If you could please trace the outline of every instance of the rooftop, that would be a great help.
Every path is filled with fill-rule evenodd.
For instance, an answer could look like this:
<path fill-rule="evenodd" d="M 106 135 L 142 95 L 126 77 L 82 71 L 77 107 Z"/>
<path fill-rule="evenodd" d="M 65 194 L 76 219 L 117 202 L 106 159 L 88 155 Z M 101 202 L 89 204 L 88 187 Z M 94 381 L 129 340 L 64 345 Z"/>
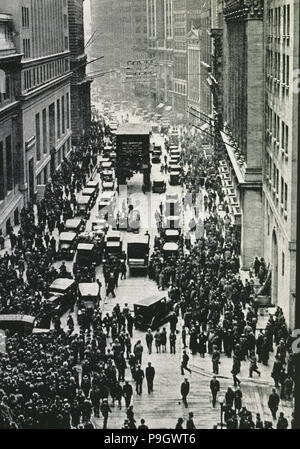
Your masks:
<path fill-rule="evenodd" d="M 150 124 L 146 123 L 142 122 L 142 123 L 129 123 L 119 126 L 118 130 L 116 131 L 116 135 L 149 135 L 151 130 Z"/>

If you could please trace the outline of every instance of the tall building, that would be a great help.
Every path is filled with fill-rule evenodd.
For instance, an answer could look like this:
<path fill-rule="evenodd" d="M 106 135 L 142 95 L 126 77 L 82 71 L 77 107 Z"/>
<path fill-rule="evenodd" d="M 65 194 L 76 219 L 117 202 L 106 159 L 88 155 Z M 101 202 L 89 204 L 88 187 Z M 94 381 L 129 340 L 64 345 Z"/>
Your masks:
<path fill-rule="evenodd" d="M 199 121 L 196 114 L 194 110 L 199 111 L 201 107 L 200 100 L 200 76 L 199 76 L 201 64 L 200 41 L 200 29 L 195 28 L 193 27 L 187 36 L 188 67 L 187 89 L 188 91 L 187 99 L 187 103 L 188 111 L 190 112 L 189 121 L 197 126 Z"/>
<path fill-rule="evenodd" d="M 71 147 L 70 92 L 70 78 L 68 10 L 67 0 L 50 0 L 46 2 L 42 0 L 13 0 L 9 2 L 1 0 L 0 5 L 1 11 L 11 15 L 12 31 L 11 35 L 17 53 L 22 54 L 20 65 L 20 71 L 21 79 L 18 99 L 20 103 L 21 124 L 18 130 L 22 147 L 22 155 L 16 164 L 22 164 L 22 168 L 17 168 L 18 178 L 22 181 L 20 185 L 24 202 L 33 200 L 43 192 L 45 185 L 51 174 L 60 164 L 63 157 L 67 155 Z"/>
<path fill-rule="evenodd" d="M 173 85 L 174 89 L 173 94 L 173 106 L 175 110 L 183 115 L 186 115 L 187 103 L 187 75 L 188 71 L 187 62 L 187 44 L 186 39 L 188 31 L 187 26 L 187 0 L 173 0 L 173 16 L 174 38 L 174 66 Z"/>
<path fill-rule="evenodd" d="M 18 224 L 19 218 L 19 213 L 23 205 L 24 176 L 23 163 L 22 141 L 20 132 L 21 128 L 21 120 L 19 96 L 20 96 L 21 64 L 20 64 L 22 56 L 17 50 L 13 38 L 14 29 L 13 16 L 8 13 L 3 1 L 3 6 L 0 2 L 0 228 L 5 236 L 9 224 L 11 225 Z"/>
<path fill-rule="evenodd" d="M 271 267 L 272 272 L 271 289 L 271 299 L 273 304 L 282 307 L 290 327 L 294 327 L 296 268 L 296 260 L 297 186 L 297 163 L 299 151 L 297 137 L 299 97 L 293 90 L 294 83 L 293 74 L 298 73 L 299 65 L 299 1 L 294 0 L 270 0 L 265 2 L 264 15 L 265 30 L 264 35 L 265 48 L 264 46 L 265 67 L 264 88 L 265 96 L 264 100 L 265 128 L 263 155 L 264 164 L 263 177 L 263 243 L 263 255 L 266 261 Z"/>
<path fill-rule="evenodd" d="M 92 78 L 86 76 L 87 57 L 85 53 L 84 28 L 83 7 L 84 0 L 68 0 L 68 12 L 69 34 L 70 58 L 70 67 L 72 72 L 71 85 L 71 107 L 72 113 L 71 117 L 72 131 L 72 141 L 75 145 L 89 127 L 91 119 L 91 101 L 90 86 Z"/>
<path fill-rule="evenodd" d="M 237 2 L 233 0 L 226 0 L 224 4 L 223 57 L 223 67 L 224 89 L 223 110 L 224 128 L 221 133 L 226 151 L 227 168 L 222 176 L 224 187 L 227 187 L 229 205 L 232 211 L 236 233 L 236 237 L 240 242 L 240 251 L 242 268 L 249 269 L 256 255 L 263 256 L 262 209 L 262 160 L 264 141 L 263 117 L 264 103 L 264 59 L 263 36 L 263 1 L 247 1 Z"/>

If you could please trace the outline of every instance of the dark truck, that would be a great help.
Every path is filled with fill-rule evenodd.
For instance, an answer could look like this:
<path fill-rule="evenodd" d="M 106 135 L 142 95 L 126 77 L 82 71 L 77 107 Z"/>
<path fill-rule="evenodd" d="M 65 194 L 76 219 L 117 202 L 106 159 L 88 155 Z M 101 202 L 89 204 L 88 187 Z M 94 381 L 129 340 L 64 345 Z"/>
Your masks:
<path fill-rule="evenodd" d="M 150 329 L 154 331 L 164 324 L 170 321 L 174 314 L 172 301 L 166 296 L 162 293 L 158 293 L 154 295 L 146 298 L 134 304 L 134 311 L 135 325 L 136 329 L 145 330 Z"/>
<path fill-rule="evenodd" d="M 149 252 L 149 243 L 150 237 L 147 235 L 135 235 L 127 242 L 127 259 L 129 270 L 147 270 L 148 266 Z"/>

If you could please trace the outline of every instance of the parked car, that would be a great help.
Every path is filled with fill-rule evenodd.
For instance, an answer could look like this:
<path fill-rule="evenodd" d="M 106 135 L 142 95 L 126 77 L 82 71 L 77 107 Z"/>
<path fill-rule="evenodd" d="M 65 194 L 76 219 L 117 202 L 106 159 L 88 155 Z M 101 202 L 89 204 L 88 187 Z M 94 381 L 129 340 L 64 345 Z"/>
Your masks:
<path fill-rule="evenodd" d="M 134 308 L 135 326 L 138 329 L 145 330 L 150 328 L 153 331 L 157 329 L 168 321 L 172 315 L 173 310 L 172 303 L 167 297 L 161 293 L 146 298 L 142 300 L 138 303 L 134 304 Z"/>

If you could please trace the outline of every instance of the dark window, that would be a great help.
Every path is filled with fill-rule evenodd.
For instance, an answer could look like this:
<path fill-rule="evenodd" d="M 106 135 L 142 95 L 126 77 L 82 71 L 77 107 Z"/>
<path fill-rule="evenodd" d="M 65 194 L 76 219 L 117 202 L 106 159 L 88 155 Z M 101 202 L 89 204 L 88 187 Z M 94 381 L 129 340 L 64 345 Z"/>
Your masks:
<path fill-rule="evenodd" d="M 57 103 L 57 138 L 59 139 L 61 134 L 60 133 L 60 101 L 58 98 Z"/>
<path fill-rule="evenodd" d="M 61 101 L 61 108 L 62 124 L 62 134 L 66 133 L 65 132 L 65 101 L 64 96 L 62 96 Z"/>
<path fill-rule="evenodd" d="M 40 115 L 39 113 L 35 115 L 35 127 L 36 145 L 36 157 L 37 161 L 40 161 L 41 157 L 41 151 L 40 144 L 41 146 L 40 137 Z"/>
<path fill-rule="evenodd" d="M 3 200 L 4 198 L 4 160 L 3 147 L 3 143 L 4 142 L 0 141 L 0 200 Z"/>
<path fill-rule="evenodd" d="M 47 153 L 47 116 L 46 109 L 43 109 L 42 113 L 43 131 L 43 150 L 44 154 Z"/>
<path fill-rule="evenodd" d="M 29 26 L 29 8 L 25 7 L 22 7 L 22 25 L 24 28 L 28 28 Z"/>
<path fill-rule="evenodd" d="M 11 136 L 8 136 L 5 141 L 6 147 L 6 162 L 7 182 L 7 190 L 12 190 L 14 185 L 13 178 L 13 166 L 12 147 Z"/>
<path fill-rule="evenodd" d="M 70 127 L 70 119 L 69 106 L 70 108 L 69 99 L 69 93 L 67 93 L 66 100 L 66 107 L 67 109 L 66 113 L 67 121 L 67 129 L 71 128 Z"/>

